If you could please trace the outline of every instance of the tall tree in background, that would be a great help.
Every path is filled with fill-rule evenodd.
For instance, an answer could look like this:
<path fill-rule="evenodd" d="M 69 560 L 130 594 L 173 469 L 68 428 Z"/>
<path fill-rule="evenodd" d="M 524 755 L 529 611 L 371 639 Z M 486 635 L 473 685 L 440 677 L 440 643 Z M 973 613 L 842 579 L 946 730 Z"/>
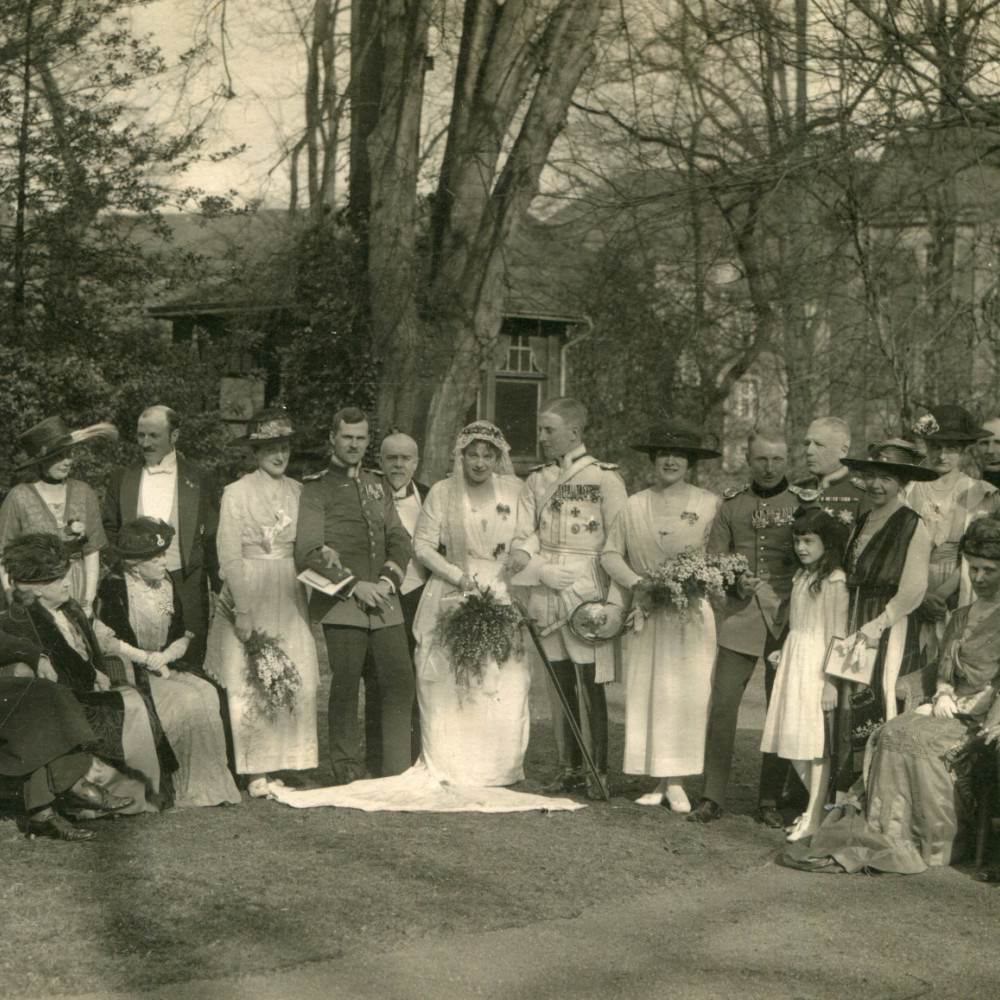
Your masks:
<path fill-rule="evenodd" d="M 452 441 L 477 393 L 481 369 L 495 354 L 504 306 L 504 250 L 539 190 L 539 179 L 553 144 L 564 126 L 571 97 L 592 60 L 599 22 L 607 0 L 466 0 L 446 144 L 435 191 L 429 202 L 429 233 L 420 231 L 422 204 L 418 194 L 421 121 L 432 9 L 430 0 L 365 0 L 354 5 L 353 55 L 356 117 L 352 124 L 352 212 L 365 242 L 372 341 L 383 369 L 377 417 L 382 428 L 397 423 L 423 436 L 425 465 L 432 475 L 441 475 L 448 466 Z"/>

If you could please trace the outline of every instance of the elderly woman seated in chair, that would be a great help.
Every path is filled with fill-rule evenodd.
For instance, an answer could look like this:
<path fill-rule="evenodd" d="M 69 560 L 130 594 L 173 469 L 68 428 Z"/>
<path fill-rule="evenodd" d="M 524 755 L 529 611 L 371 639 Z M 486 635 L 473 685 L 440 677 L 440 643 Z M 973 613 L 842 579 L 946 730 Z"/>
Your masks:
<path fill-rule="evenodd" d="M 184 660 L 192 633 L 185 632 L 179 596 L 166 568 L 165 553 L 175 532 L 169 523 L 150 517 L 141 517 L 121 526 L 114 548 L 118 558 L 117 569 L 103 580 L 97 594 L 95 632 L 104 652 L 123 657 L 133 665 L 136 686 L 151 698 L 179 764 L 173 779 L 176 807 L 187 807 L 238 804 L 242 799 L 227 765 L 225 737 L 218 689 Z"/>
<path fill-rule="evenodd" d="M 872 736 L 868 752 L 871 761 L 865 772 L 866 817 L 833 815 L 813 837 L 809 846 L 788 853 L 798 861 L 832 858 L 851 872 L 871 867 L 883 870 L 914 872 L 929 866 L 945 866 L 961 855 L 972 812 L 969 748 L 1000 736 L 1000 700 L 996 696 L 1000 683 L 1000 515 L 992 514 L 973 521 L 960 540 L 960 552 L 967 565 L 974 596 L 973 603 L 956 609 L 946 628 L 936 666 L 935 692 L 929 701 L 888 721 Z"/>
<path fill-rule="evenodd" d="M 95 754 L 118 772 L 109 774 L 104 786 L 113 794 L 135 799 L 126 812 L 156 811 L 164 804 L 161 780 L 178 767 L 151 702 L 132 686 L 111 678 L 112 664 L 105 661 L 90 622 L 80 606 L 70 595 L 70 555 L 57 534 L 28 533 L 8 543 L 1 560 L 14 591 L 14 603 L 0 615 L 0 632 L 35 643 L 43 653 L 39 673 L 70 689 L 81 705 L 96 738 Z"/>

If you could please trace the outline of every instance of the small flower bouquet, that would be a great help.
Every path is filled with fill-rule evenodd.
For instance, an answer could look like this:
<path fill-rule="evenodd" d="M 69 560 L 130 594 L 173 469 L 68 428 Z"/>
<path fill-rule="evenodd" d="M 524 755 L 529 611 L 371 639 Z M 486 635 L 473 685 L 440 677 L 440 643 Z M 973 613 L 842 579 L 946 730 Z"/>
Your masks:
<path fill-rule="evenodd" d="M 510 604 L 500 601 L 490 588 L 482 588 L 464 596 L 460 602 L 440 611 L 434 630 L 434 639 L 441 644 L 449 656 L 456 681 L 467 687 L 474 681 L 481 681 L 484 671 L 491 659 L 500 665 L 512 656 L 520 656 L 523 651 L 520 614 Z"/>
<path fill-rule="evenodd" d="M 685 549 L 652 571 L 646 572 L 637 587 L 642 593 L 642 603 L 649 609 L 672 608 L 678 612 L 682 621 L 687 620 L 689 605 L 704 596 L 715 603 L 723 600 L 727 590 L 735 584 L 740 575 L 749 571 L 749 564 L 745 556 L 738 554 L 707 554 L 698 547 L 694 546 Z"/>
<path fill-rule="evenodd" d="M 273 720 L 279 709 L 293 710 L 295 702 L 295 695 L 301 684 L 301 677 L 296 667 L 281 646 L 277 638 L 263 630 L 254 629 L 244 644 L 246 660 L 246 676 L 253 694 L 256 708 L 269 720 Z"/>

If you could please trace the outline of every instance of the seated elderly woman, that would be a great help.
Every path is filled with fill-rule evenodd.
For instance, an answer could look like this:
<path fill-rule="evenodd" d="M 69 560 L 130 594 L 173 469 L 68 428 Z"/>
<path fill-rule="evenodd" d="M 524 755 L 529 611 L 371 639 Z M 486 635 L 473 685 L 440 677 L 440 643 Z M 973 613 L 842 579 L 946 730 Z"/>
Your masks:
<path fill-rule="evenodd" d="M 791 846 L 788 853 L 795 860 L 831 858 L 850 872 L 866 868 L 906 872 L 922 871 L 926 866 L 943 866 L 959 855 L 965 825 L 971 812 L 968 745 L 972 736 L 994 741 L 1000 732 L 1000 701 L 995 697 L 1000 684 L 1000 515 L 990 515 L 973 521 L 960 541 L 960 550 L 968 569 L 975 599 L 972 604 L 956 609 L 946 628 L 937 665 L 936 691 L 931 701 L 890 720 L 871 737 L 865 781 L 867 807 L 864 818 L 849 806 L 845 815 L 836 812 L 813 837 L 808 847 Z"/>
<path fill-rule="evenodd" d="M 151 698 L 179 764 L 173 778 L 175 807 L 187 807 L 238 804 L 242 799 L 228 767 L 219 693 L 215 686 L 184 661 L 192 633 L 185 632 L 179 595 L 166 567 L 165 553 L 175 532 L 170 524 L 155 518 L 141 517 L 121 526 L 114 548 L 119 560 L 115 571 L 104 578 L 97 594 L 95 632 L 104 653 L 122 656 L 133 664 L 137 688 Z"/>
<path fill-rule="evenodd" d="M 113 793 L 135 799 L 126 812 L 156 811 L 165 803 L 160 786 L 161 777 L 176 771 L 177 763 L 151 702 L 132 686 L 112 683 L 95 634 L 82 608 L 70 595 L 70 556 L 59 536 L 47 533 L 28 533 L 8 543 L 1 560 L 15 592 L 15 602 L 0 617 L 0 631 L 33 642 L 42 649 L 46 675 L 69 689 L 82 706 L 96 738 L 94 753 L 110 767 L 104 786 Z"/>
<path fill-rule="evenodd" d="M 73 825 L 61 814 L 64 809 L 81 807 L 108 815 L 133 805 L 132 798 L 112 795 L 90 779 L 99 779 L 97 763 L 87 749 L 96 740 L 79 703 L 67 689 L 50 680 L 37 676 L 42 651 L 34 644 L 0 633 L 0 776 L 19 785 L 25 808 L 25 832 L 30 836 L 44 836 L 67 841 L 91 840 L 95 833 Z"/>

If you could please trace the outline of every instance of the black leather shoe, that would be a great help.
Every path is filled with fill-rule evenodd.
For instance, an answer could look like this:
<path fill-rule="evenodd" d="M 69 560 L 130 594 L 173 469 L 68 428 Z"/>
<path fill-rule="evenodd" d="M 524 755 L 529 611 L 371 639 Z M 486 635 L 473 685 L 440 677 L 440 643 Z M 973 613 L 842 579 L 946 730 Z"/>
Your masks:
<path fill-rule="evenodd" d="M 599 784 L 592 774 L 588 773 L 585 779 L 585 795 L 588 800 L 597 801 L 607 801 L 609 797 L 607 774 L 604 772 L 599 772 Z"/>
<path fill-rule="evenodd" d="M 540 790 L 541 794 L 558 794 L 563 792 L 580 790 L 585 787 L 585 781 L 582 773 L 579 769 L 569 768 L 563 768 L 552 781 L 545 785 Z"/>
<path fill-rule="evenodd" d="M 995 884 L 1000 883 L 1000 870 L 996 869 L 986 870 L 980 872 L 976 875 L 976 879 L 981 882 Z"/>
<path fill-rule="evenodd" d="M 77 827 L 56 813 L 45 819 L 29 819 L 26 826 L 26 834 L 29 836 L 44 837 L 71 842 L 79 842 L 92 840 L 95 836 L 94 832 Z"/>
<path fill-rule="evenodd" d="M 713 800 L 706 798 L 702 798 L 698 806 L 685 816 L 686 821 L 704 824 L 712 822 L 720 818 L 723 809 Z"/>
<path fill-rule="evenodd" d="M 761 824 L 769 828 L 778 829 L 784 829 L 786 824 L 780 812 L 774 806 L 768 805 L 763 805 L 758 807 L 754 818 L 756 823 Z"/>
<path fill-rule="evenodd" d="M 85 778 L 81 778 L 69 789 L 62 794 L 61 798 L 64 803 L 72 808 L 94 810 L 100 812 L 113 813 L 134 805 L 134 798 L 113 795 L 102 787 L 91 782 Z"/>

